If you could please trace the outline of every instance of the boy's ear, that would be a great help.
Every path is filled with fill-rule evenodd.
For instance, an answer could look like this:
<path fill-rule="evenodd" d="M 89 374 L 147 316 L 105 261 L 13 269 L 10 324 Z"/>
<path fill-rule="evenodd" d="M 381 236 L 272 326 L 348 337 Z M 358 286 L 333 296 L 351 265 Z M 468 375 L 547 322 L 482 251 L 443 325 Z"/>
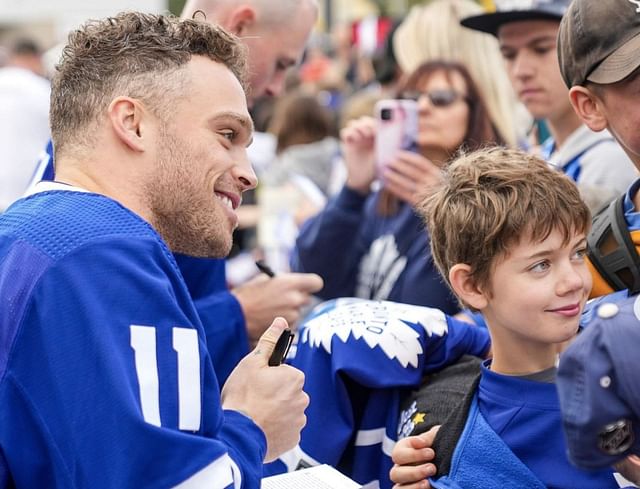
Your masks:
<path fill-rule="evenodd" d="M 145 150 L 143 115 L 142 108 L 137 100 L 127 97 L 118 97 L 112 101 L 108 108 L 108 118 L 116 138 L 123 144 L 133 151 L 141 152 Z"/>
<path fill-rule="evenodd" d="M 237 36 L 241 37 L 244 34 L 246 34 L 246 30 L 256 22 L 256 10 L 252 7 L 248 5 L 242 5 L 233 10 L 229 18 L 229 21 L 227 25 L 229 31 Z"/>
<path fill-rule="evenodd" d="M 599 97 L 587 87 L 579 86 L 575 86 L 570 89 L 569 94 L 570 100 L 574 110 L 583 122 L 592 130 L 598 132 L 607 128 L 608 122 L 603 110 L 603 103 Z"/>
<path fill-rule="evenodd" d="M 466 264 L 456 264 L 449 270 L 449 279 L 452 287 L 457 296 L 466 304 L 478 310 L 482 311 L 487 305 L 487 300 L 486 293 L 481 290 L 471 276 L 471 267 Z"/>

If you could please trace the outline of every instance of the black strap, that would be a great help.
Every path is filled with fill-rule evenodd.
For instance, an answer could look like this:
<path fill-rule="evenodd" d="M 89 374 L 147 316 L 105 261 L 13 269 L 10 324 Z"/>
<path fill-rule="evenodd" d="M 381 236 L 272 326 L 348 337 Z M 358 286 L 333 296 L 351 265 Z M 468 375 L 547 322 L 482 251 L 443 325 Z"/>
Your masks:
<path fill-rule="evenodd" d="M 437 434 L 432 447 L 435 453 L 434 461 L 437 471 L 437 477 L 441 477 L 450 473 L 452 460 L 457 444 L 466 424 L 472 401 L 477 391 L 480 379 L 480 373 L 478 373 L 472 384 L 469 387 L 468 393 L 460 403 L 458 407 L 452 411 L 450 415 L 441 426 Z"/>
<path fill-rule="evenodd" d="M 613 201 L 599 212 L 593 219 L 592 229 L 587 238 L 587 246 L 589 258 L 594 267 L 602 277 L 615 291 L 628 289 L 631 295 L 640 292 L 640 257 L 631 237 L 624 215 L 624 194 Z"/>

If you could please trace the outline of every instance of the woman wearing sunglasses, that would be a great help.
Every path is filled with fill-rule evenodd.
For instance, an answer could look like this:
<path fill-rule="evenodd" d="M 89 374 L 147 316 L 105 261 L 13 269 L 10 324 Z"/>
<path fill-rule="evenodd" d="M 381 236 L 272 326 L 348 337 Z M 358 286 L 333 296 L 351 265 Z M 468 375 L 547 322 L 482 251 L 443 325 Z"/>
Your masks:
<path fill-rule="evenodd" d="M 418 132 L 414 151 L 398 151 L 381 176 L 379 190 L 372 191 L 377 176 L 375 159 L 376 121 L 371 117 L 364 117 L 350 123 L 341 133 L 342 150 L 347 173 L 346 185 L 322 212 L 305 223 L 300 232 L 292 260 L 292 270 L 319 273 L 324 280 L 324 287 L 319 294 L 321 298 L 353 297 L 400 302 L 435 307 L 451 314 L 458 312 L 457 303 L 439 276 L 430 255 L 429 239 L 412 207 L 427 187 L 439 181 L 442 167 L 461 149 L 472 150 L 484 145 L 503 144 L 503 139 L 494 128 L 474 82 L 463 65 L 454 62 L 432 61 L 419 66 L 406 80 L 398 96 L 417 99 L 418 115 Z"/>

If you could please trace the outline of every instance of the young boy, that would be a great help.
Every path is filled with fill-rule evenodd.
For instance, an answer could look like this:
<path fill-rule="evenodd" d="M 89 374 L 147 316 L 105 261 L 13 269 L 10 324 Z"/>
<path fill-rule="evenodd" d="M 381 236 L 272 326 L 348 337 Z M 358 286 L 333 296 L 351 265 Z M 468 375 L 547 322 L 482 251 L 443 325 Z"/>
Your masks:
<path fill-rule="evenodd" d="M 462 156 L 447 169 L 442 186 L 424 200 L 419 209 L 431 231 L 433 256 L 442 275 L 463 305 L 484 314 L 492 339 L 493 359 L 483 362 L 479 381 L 464 404 L 441 428 L 434 444 L 438 473 L 430 482 L 433 488 L 544 488 L 599 488 L 618 487 L 610 469 L 588 472 L 573 467 L 568 461 L 561 426 L 559 404 L 554 383 L 558 348 L 575 336 L 591 286 L 591 278 L 584 259 L 590 214 L 573 182 L 538 158 L 519 151 L 493 148 Z M 424 466 L 395 466 L 391 473 L 392 480 L 400 484 L 417 483 L 424 475 Z M 393 452 L 415 448 L 410 437 L 399 443 Z M 428 487 L 427 481 L 423 481 L 410 487 Z"/>

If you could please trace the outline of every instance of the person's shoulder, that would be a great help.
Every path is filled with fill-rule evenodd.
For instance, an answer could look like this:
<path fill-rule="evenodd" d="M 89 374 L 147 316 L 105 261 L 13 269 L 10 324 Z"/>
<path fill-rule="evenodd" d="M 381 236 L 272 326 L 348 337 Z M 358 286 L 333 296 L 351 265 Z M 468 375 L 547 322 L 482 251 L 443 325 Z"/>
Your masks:
<path fill-rule="evenodd" d="M 614 138 L 606 129 L 597 133 L 589 131 L 586 137 L 587 147 L 582 156 L 582 160 L 596 159 L 601 165 L 606 162 L 607 168 L 610 169 L 610 165 L 619 166 L 624 169 L 628 169 L 630 174 L 634 171 L 635 167 L 623 149 Z"/>
<path fill-rule="evenodd" d="M 640 296 L 636 295 L 613 301 L 604 301 L 599 304 L 593 318 L 575 340 L 561 355 L 557 381 L 560 402 L 563 415 L 563 422 L 572 461 L 581 467 L 596 468 L 611 465 L 628 454 L 637 452 L 639 443 L 634 443 L 633 425 L 637 423 L 637 406 L 632 405 L 640 398 L 637 386 L 637 353 L 640 346 Z"/>
<path fill-rule="evenodd" d="M 76 249 L 92 242 L 122 239 L 147 238 L 160 243 L 160 239 L 151 226 L 135 214 L 111 199 L 97 194 L 75 191 L 49 191 L 29 196 L 17 202 L 0 216 L 0 236 L 11 241 L 19 241 L 28 243 L 52 259 L 57 260 Z"/>
<path fill-rule="evenodd" d="M 34 73 L 27 69 L 16 67 L 5 67 L 0 69 L 0 85 L 4 87 L 11 86 L 21 89 L 25 89 L 33 88 L 43 90 L 50 90 L 50 82 L 45 78 Z"/>

